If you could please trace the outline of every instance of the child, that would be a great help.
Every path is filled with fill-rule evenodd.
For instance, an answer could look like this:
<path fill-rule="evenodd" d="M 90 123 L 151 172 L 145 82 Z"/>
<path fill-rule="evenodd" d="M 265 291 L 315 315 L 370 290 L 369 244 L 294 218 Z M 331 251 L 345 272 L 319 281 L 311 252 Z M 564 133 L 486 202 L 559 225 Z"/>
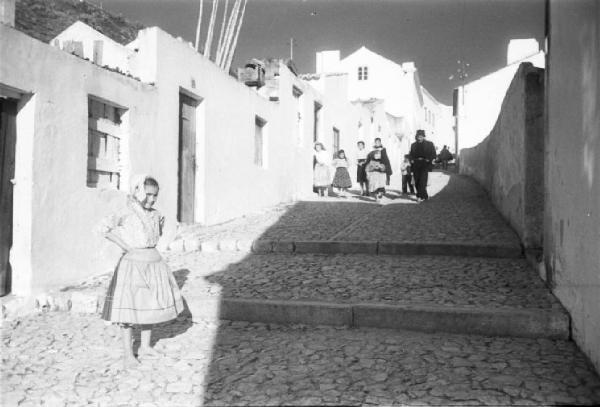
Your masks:
<path fill-rule="evenodd" d="M 322 143 L 316 142 L 314 147 L 315 151 L 314 156 L 314 164 L 313 185 L 317 190 L 319 196 L 322 197 L 325 195 L 325 191 L 331 183 L 330 176 L 329 167 L 329 163 L 330 159 Z"/>
<path fill-rule="evenodd" d="M 410 193 L 414 195 L 414 187 L 412 183 L 412 179 L 410 162 L 410 158 L 408 154 L 404 156 L 404 160 L 401 165 L 402 181 L 402 193 L 406 195 L 408 193 L 407 186 L 410 188 Z"/>
<path fill-rule="evenodd" d="M 124 350 L 124 368 L 136 367 L 140 362 L 134 356 L 132 346 L 132 326 L 139 326 L 141 330 L 141 343 L 137 355 L 162 356 L 150 345 L 151 333 L 151 325 L 175 319 L 183 310 L 183 301 L 177 284 L 168 266 L 155 248 L 162 233 L 164 218 L 152 208 L 157 198 L 159 187 L 155 179 L 148 176 L 139 176 L 132 186 L 131 193 L 127 200 L 126 209 L 118 215 L 112 215 L 102 221 L 99 227 L 101 233 L 108 239 L 120 247 L 124 252 L 116 268 L 107 292 L 101 319 L 120 325 Z"/>
<path fill-rule="evenodd" d="M 365 170 L 367 158 L 367 152 L 365 149 L 365 144 L 362 140 L 357 143 L 358 150 L 357 153 L 357 182 L 359 183 L 361 190 L 361 196 L 368 196 L 368 186 L 367 175 Z"/>
<path fill-rule="evenodd" d="M 386 172 L 386 166 L 383 162 L 381 150 L 374 150 L 366 166 L 367 175 L 368 179 L 369 191 L 375 195 L 376 202 L 379 202 L 385 192 L 386 180 L 387 179 Z"/>
<path fill-rule="evenodd" d="M 344 150 L 339 150 L 336 157 L 333 161 L 333 165 L 336 169 L 333 181 L 333 187 L 340 189 L 340 196 L 347 197 L 347 191 L 352 185 L 350 177 L 348 170 L 348 161 L 346 158 Z"/>

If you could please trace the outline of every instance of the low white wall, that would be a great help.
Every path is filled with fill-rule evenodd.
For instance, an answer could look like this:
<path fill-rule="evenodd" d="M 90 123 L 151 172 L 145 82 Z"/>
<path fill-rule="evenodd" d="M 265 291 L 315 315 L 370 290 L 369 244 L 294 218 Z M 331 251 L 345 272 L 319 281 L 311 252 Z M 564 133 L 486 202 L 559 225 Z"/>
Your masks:
<path fill-rule="evenodd" d="M 475 146 L 483 140 L 492 130 L 497 120 L 507 90 L 521 62 L 531 62 L 534 66 L 543 68 L 545 64 L 544 52 L 541 52 L 533 56 L 507 66 L 458 88 L 458 150 Z"/>
<path fill-rule="evenodd" d="M 544 242 L 544 256 L 546 271 L 554 288 L 554 292 L 571 314 L 573 338 L 590 358 L 600 372 L 600 114 L 600 3 L 593 0 L 568 1 L 550 0 L 550 34 L 548 91 L 548 117 L 546 175 L 546 210 Z"/>

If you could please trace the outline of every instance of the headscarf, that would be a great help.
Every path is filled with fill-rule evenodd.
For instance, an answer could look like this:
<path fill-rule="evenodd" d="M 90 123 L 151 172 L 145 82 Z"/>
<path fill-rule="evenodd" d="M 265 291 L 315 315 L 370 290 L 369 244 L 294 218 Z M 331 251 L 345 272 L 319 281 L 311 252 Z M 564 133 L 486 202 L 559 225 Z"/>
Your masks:
<path fill-rule="evenodd" d="M 136 174 L 132 176 L 130 184 L 130 196 L 141 202 L 145 197 L 144 184 L 149 175 L 145 174 Z M 142 192 L 143 196 L 139 193 Z"/>

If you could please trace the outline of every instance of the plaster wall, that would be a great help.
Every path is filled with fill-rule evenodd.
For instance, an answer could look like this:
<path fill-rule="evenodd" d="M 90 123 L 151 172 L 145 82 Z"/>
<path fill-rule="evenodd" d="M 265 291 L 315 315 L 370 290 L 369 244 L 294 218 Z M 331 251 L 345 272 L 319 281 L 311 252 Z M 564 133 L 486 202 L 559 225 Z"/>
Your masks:
<path fill-rule="evenodd" d="M 87 187 L 88 100 L 90 96 L 123 109 L 120 149 L 121 190 L 127 190 L 130 175 L 140 173 L 155 175 L 161 186 L 157 207 L 166 217 L 166 232 L 159 246 L 164 248 L 177 231 L 179 136 L 179 94 L 197 99 L 196 125 L 195 222 L 207 224 L 217 223 L 279 203 L 312 195 L 312 161 L 315 100 L 322 106 L 318 137 L 330 148 L 333 144 L 333 128 L 340 130 L 340 148 L 352 150 L 358 137 L 357 108 L 347 100 L 347 75 L 324 77 L 319 90 L 294 75 L 282 63 L 271 96 L 277 96 L 276 102 L 228 75 L 185 43 L 156 28 L 143 29 L 131 46 L 116 48 L 116 54 L 127 53 L 127 65 L 120 69 L 142 79 L 135 80 L 36 40 L 7 26 L 0 26 L 0 60 L 11 62 L 0 65 L 0 88 L 21 96 L 17 125 L 14 245 L 10 255 L 13 268 L 13 294 L 25 296 L 53 289 L 111 269 L 119 254 L 117 248 L 91 232 L 97 222 L 123 204 L 124 191 Z M 265 120 L 263 166 L 254 164 L 255 119 Z M 70 38 L 80 40 L 75 34 L 81 34 L 86 43 L 107 39 L 76 24 Z M 47 72 L 53 72 L 52 80 L 48 80 Z"/>
<path fill-rule="evenodd" d="M 116 251 L 91 232 L 101 216 L 107 214 L 122 195 L 118 192 L 86 187 L 88 135 L 88 95 L 94 95 L 128 109 L 129 130 L 122 140 L 123 144 L 136 143 L 151 145 L 158 140 L 151 137 L 157 116 L 154 106 L 156 92 L 155 88 L 98 67 L 88 62 L 43 43 L 5 26 L 0 26 L 0 60 L 11 62 L 0 64 L 0 83 L 19 90 L 24 94 L 17 120 L 17 130 L 14 245 L 11 251 L 11 263 L 13 267 L 13 294 L 25 295 L 61 286 L 89 275 L 105 271 L 114 265 Z M 140 162 L 133 157 L 133 167 L 143 170 L 148 157 Z M 47 80 L 48 72 L 53 72 L 52 81 Z"/>
<path fill-rule="evenodd" d="M 279 102 L 271 102 L 225 73 L 186 44 L 155 28 L 141 31 L 136 43 L 140 50 L 130 57 L 131 66 L 143 69 L 145 79 L 158 85 L 147 84 L 110 71 L 4 26 L 0 26 L 0 59 L 9 63 L 0 65 L 0 86 L 23 95 L 17 120 L 17 140 L 14 243 L 11 255 L 13 270 L 13 294 L 24 296 L 53 289 L 111 269 L 118 258 L 118 250 L 91 232 L 99 220 L 123 203 L 123 191 L 87 187 L 88 121 L 88 97 L 93 96 L 126 110 L 123 120 L 121 189 L 127 190 L 129 176 L 134 173 L 152 174 L 158 179 L 161 189 L 157 207 L 167 218 L 167 232 L 160 246 L 165 247 L 176 231 L 178 170 L 179 114 L 179 92 L 195 98 L 200 102 L 196 112 L 197 129 L 196 220 L 203 223 L 217 223 L 268 206 L 312 194 L 312 123 L 314 100 L 321 95 L 282 66 L 280 70 Z M 265 166 L 259 167 L 253 163 L 255 116 L 265 119 Z M 300 139 L 297 132 L 298 111 L 303 109 L 304 121 Z M 304 93 L 299 100 L 293 97 L 292 85 Z M 53 81 L 47 81 L 47 71 L 53 71 Z M 343 134 L 349 129 L 343 124 L 338 124 Z"/>
<path fill-rule="evenodd" d="M 452 116 L 451 107 L 440 103 L 422 86 L 423 102 L 423 106 L 421 110 L 421 114 L 419 128 L 425 129 L 428 141 L 433 142 L 438 152 L 442 149 L 443 145 L 447 145 L 452 151 L 454 148 L 454 136 L 451 121 Z M 428 112 L 431 112 L 431 116 L 430 117 Z"/>
<path fill-rule="evenodd" d="M 311 118 L 314 96 L 304 83 L 294 76 L 284 65 L 280 65 L 278 102 L 272 102 L 230 76 L 225 74 L 215 64 L 196 52 L 185 43 L 158 29 L 143 34 L 155 38 L 158 52 L 156 82 L 160 84 L 159 110 L 162 114 L 162 138 L 172 141 L 160 147 L 163 155 L 168 155 L 175 158 L 162 163 L 155 163 L 156 172 L 166 174 L 166 193 L 177 195 L 177 177 L 178 103 L 179 93 L 183 92 L 199 100 L 196 135 L 197 143 L 196 203 L 197 211 L 196 222 L 208 224 L 218 223 L 277 203 L 289 201 L 312 192 L 312 128 L 309 123 L 302 128 L 302 138 L 298 140 L 296 130 L 298 107 L 292 91 L 292 85 L 303 91 L 301 100 L 304 110 L 302 117 Z M 262 168 L 254 164 L 254 140 L 256 115 L 265 121 L 265 164 Z M 138 37 L 140 50 L 144 48 L 144 40 Z M 242 198 L 245 205 L 239 205 Z"/>
<path fill-rule="evenodd" d="M 405 76 L 407 76 L 401 65 L 395 63 L 363 47 L 340 61 L 340 70 L 348 74 L 348 95 L 350 100 L 358 100 L 381 99 L 385 101 L 385 109 L 391 114 L 398 116 L 405 116 L 410 107 L 410 102 L 409 98 L 413 96 L 410 92 Z M 358 67 L 368 67 L 368 76 L 367 80 L 358 80 Z"/>
<path fill-rule="evenodd" d="M 539 52 L 533 56 L 504 67 L 492 73 L 458 88 L 459 97 L 458 110 L 458 151 L 475 146 L 483 140 L 492 130 L 498 118 L 502 104 L 509 86 L 521 62 L 531 62 L 534 66 L 543 68 L 545 64 L 544 52 Z"/>
<path fill-rule="evenodd" d="M 600 3 L 592 0 L 583 0 L 570 2 L 550 0 L 550 31 L 548 71 L 546 166 L 546 215 L 544 225 L 544 259 L 546 270 L 556 295 L 571 314 L 573 338 L 600 372 L 600 113 Z"/>
<path fill-rule="evenodd" d="M 460 173 L 473 177 L 488 191 L 494 204 L 518 234 L 525 248 L 542 248 L 543 200 L 543 121 L 544 93 L 543 83 L 544 75 L 543 70 L 526 63 L 520 65 L 506 93 L 499 116 L 494 127 L 488 136 L 477 146 L 460 151 L 461 158 Z"/>

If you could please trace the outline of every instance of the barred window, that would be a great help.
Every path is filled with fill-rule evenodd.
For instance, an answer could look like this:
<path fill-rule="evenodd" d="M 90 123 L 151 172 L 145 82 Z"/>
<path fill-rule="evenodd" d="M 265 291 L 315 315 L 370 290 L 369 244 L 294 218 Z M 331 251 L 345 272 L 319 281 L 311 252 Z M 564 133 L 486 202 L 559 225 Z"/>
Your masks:
<path fill-rule="evenodd" d="M 88 150 L 87 173 L 87 186 L 93 188 L 108 188 L 119 189 L 120 181 L 120 146 L 122 130 L 121 127 L 122 122 L 121 119 L 126 110 L 91 97 L 88 97 Z"/>

